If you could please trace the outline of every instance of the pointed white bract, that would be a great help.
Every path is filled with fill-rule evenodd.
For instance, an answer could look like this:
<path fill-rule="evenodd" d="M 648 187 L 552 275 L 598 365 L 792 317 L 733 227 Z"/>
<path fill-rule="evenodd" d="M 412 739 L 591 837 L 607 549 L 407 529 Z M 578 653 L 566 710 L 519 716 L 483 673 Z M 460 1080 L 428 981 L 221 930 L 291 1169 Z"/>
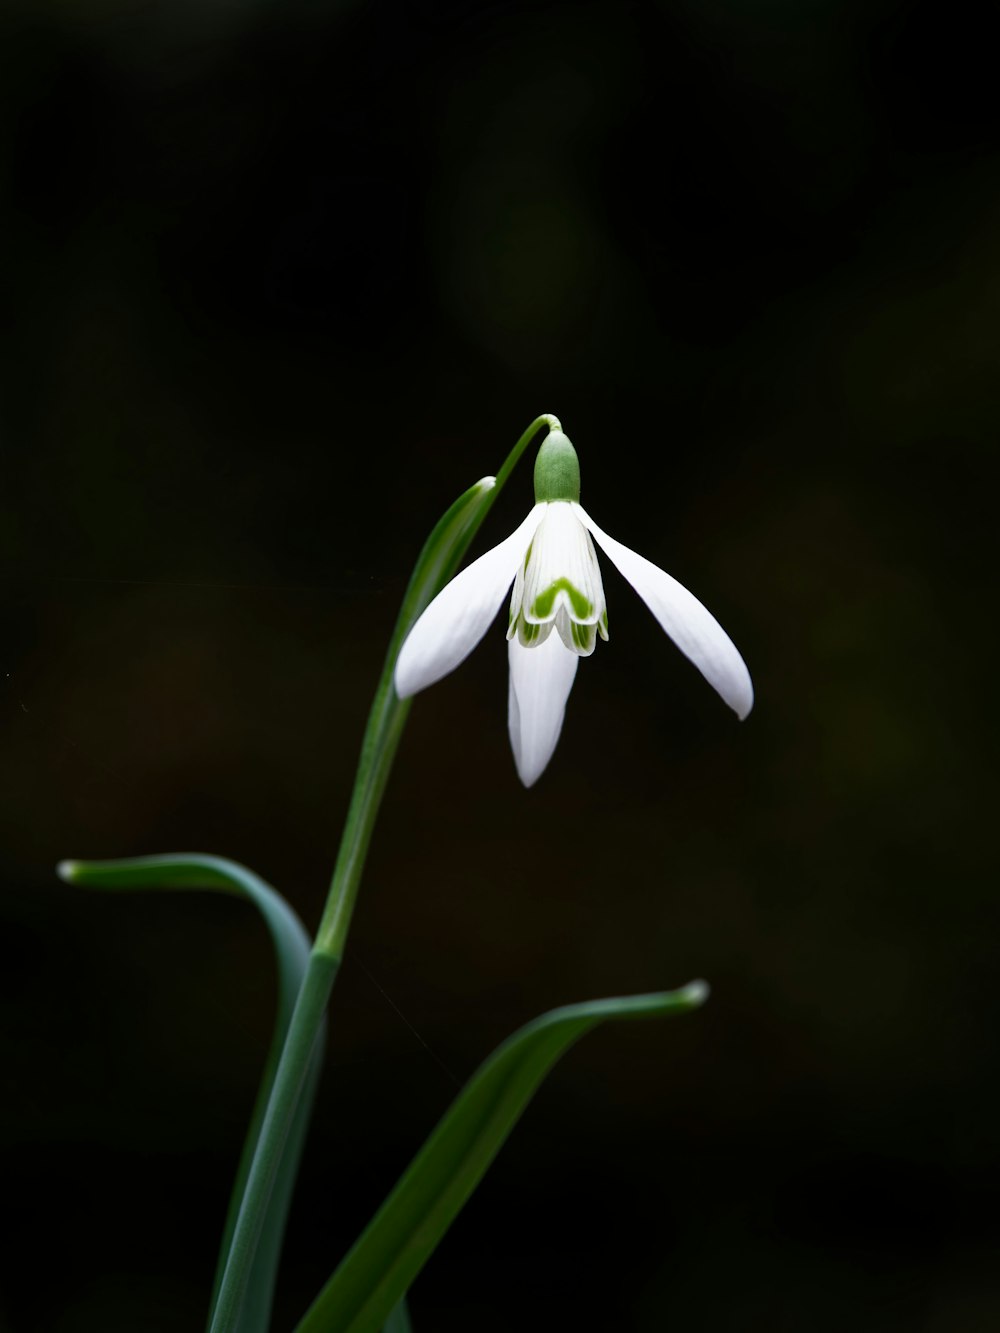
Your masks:
<path fill-rule="evenodd" d="M 395 671 L 396 691 L 404 698 L 444 677 L 467 656 L 484 635 L 513 581 L 508 628 L 509 680 L 508 727 L 517 770 L 524 785 L 531 786 L 543 772 L 555 749 L 580 657 L 592 654 L 598 637 L 609 638 L 603 582 L 591 536 L 645 602 L 663 629 L 742 720 L 753 707 L 753 687 L 745 663 L 727 634 L 703 605 L 675 579 L 603 532 L 574 500 L 552 500 L 537 504 L 514 533 L 455 577 L 434 599 L 414 625 L 399 654 Z"/>

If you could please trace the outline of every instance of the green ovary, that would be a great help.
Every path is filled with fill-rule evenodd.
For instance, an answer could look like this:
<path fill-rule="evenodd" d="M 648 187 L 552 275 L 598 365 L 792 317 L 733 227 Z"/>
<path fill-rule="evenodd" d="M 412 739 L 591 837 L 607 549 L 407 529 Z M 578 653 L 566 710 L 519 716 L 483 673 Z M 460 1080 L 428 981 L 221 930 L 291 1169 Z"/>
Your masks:
<path fill-rule="evenodd" d="M 559 592 L 566 592 L 570 600 L 574 617 L 582 620 L 590 617 L 593 613 L 593 605 L 567 578 L 563 577 L 555 581 L 535 599 L 532 609 L 532 615 L 542 619 L 547 618 L 552 612 L 556 597 Z"/>

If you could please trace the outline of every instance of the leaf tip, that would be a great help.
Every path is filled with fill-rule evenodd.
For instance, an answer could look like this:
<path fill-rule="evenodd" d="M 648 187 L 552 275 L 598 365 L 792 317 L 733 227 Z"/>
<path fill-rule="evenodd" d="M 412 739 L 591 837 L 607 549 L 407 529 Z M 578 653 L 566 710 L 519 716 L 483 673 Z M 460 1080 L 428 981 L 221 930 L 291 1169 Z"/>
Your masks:
<path fill-rule="evenodd" d="M 79 872 L 81 868 L 81 863 L 71 860 L 61 860 L 56 867 L 56 873 L 60 879 L 67 883 L 75 883 L 79 876 Z"/>
<path fill-rule="evenodd" d="M 706 981 L 699 979 L 689 983 L 680 993 L 685 1003 L 692 1008 L 699 1007 L 704 1004 L 710 994 L 710 987 Z"/>

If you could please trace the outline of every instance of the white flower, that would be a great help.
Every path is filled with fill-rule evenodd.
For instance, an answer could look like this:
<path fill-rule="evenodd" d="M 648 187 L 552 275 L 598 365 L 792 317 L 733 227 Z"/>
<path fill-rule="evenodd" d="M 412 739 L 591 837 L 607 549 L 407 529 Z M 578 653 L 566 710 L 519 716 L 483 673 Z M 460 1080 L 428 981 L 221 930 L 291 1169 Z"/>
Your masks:
<path fill-rule="evenodd" d="M 513 580 L 508 632 L 509 676 L 508 725 L 517 771 L 525 786 L 531 786 L 543 772 L 555 748 L 580 657 L 593 654 L 598 636 L 608 640 L 608 622 L 603 584 L 592 538 L 638 593 L 668 635 L 742 720 L 753 707 L 753 687 L 745 663 L 727 634 L 703 605 L 675 579 L 601 530 L 579 504 L 579 472 L 573 447 L 561 432 L 552 431 L 539 452 L 535 473 L 537 504 L 512 535 L 464 569 L 436 596 L 413 626 L 399 654 L 395 670 L 396 693 L 403 699 L 438 681 L 461 663 L 485 634 Z"/>

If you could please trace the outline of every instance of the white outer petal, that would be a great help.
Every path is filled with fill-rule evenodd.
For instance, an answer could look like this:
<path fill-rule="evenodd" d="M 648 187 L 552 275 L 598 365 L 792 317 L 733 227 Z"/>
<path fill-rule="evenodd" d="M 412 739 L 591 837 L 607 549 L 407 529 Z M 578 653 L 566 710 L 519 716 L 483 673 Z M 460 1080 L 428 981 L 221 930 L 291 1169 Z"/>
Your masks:
<path fill-rule="evenodd" d="M 553 633 L 543 643 L 525 647 L 514 637 L 508 643 L 510 673 L 508 707 L 508 728 L 518 774 L 525 787 L 531 787 L 542 774 L 554 751 L 562 727 L 566 705 L 575 677 L 579 658 L 577 654 L 566 649 L 558 635 Z"/>
<path fill-rule="evenodd" d="M 411 629 L 398 655 L 394 675 L 396 692 L 400 698 L 408 697 L 438 681 L 461 663 L 485 634 L 522 560 L 545 510 L 545 505 L 536 505 L 521 525 L 505 540 L 480 557 L 449 582 L 427 607 Z"/>
<path fill-rule="evenodd" d="M 578 504 L 574 508 L 601 548 L 635 589 L 664 630 L 742 720 L 749 714 L 753 705 L 753 687 L 747 667 L 732 641 L 709 611 L 680 583 L 646 559 L 605 534 Z"/>

